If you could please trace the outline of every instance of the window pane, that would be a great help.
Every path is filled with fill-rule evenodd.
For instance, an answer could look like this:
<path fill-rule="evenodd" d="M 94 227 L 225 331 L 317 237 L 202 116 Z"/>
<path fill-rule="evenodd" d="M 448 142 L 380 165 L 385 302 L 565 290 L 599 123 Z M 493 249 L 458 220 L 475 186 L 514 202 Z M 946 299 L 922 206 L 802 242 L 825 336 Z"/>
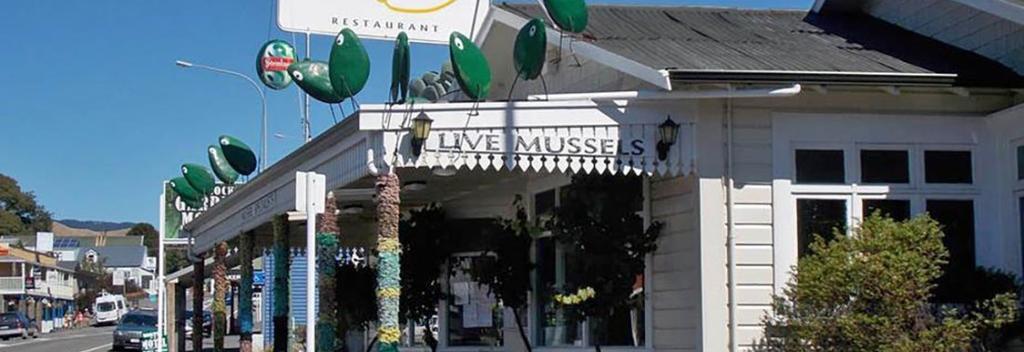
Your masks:
<path fill-rule="evenodd" d="M 1022 145 L 1017 147 L 1017 176 L 1018 180 L 1024 180 L 1024 145 Z"/>
<path fill-rule="evenodd" d="M 971 152 L 967 151 L 924 151 L 925 171 L 925 182 L 930 183 L 961 184 L 969 184 L 973 182 L 972 171 Z"/>
<path fill-rule="evenodd" d="M 969 200 L 928 200 L 926 206 L 930 216 L 943 226 L 943 242 L 950 254 L 946 270 L 947 274 L 965 273 L 971 271 L 975 265 L 974 250 L 974 221 L 973 202 Z"/>
<path fill-rule="evenodd" d="M 862 150 L 860 153 L 861 165 L 861 182 L 866 183 L 909 183 L 909 171 L 908 152 L 901 150 Z"/>
<path fill-rule="evenodd" d="M 538 333 L 539 339 L 538 346 L 582 346 L 582 326 L 581 322 L 562 313 L 556 306 L 551 298 L 564 287 L 568 286 L 576 274 L 569 267 L 574 261 L 571 253 L 565 253 L 561 250 L 552 237 L 544 237 L 537 240 L 536 273 L 536 302 L 538 302 L 538 312 L 537 321 L 541 322 Z"/>
<path fill-rule="evenodd" d="M 546 218 L 550 216 L 555 206 L 555 190 L 552 189 L 547 191 L 536 194 L 534 199 L 535 207 L 537 218 Z"/>
<path fill-rule="evenodd" d="M 883 216 L 889 217 L 897 221 L 903 221 L 910 218 L 910 200 L 876 199 L 867 199 L 863 201 L 863 216 L 866 218 L 877 211 Z"/>
<path fill-rule="evenodd" d="M 795 158 L 796 170 L 796 183 L 815 183 L 838 184 L 845 183 L 845 171 L 843 154 L 843 150 L 796 150 Z"/>
<path fill-rule="evenodd" d="M 453 299 L 448 302 L 448 340 L 449 346 L 501 346 L 503 342 L 501 336 L 501 306 L 490 292 L 487 286 L 473 281 L 469 274 L 474 266 L 485 265 L 483 261 L 494 259 L 486 256 L 474 256 L 472 257 L 453 257 L 451 266 L 449 270 L 449 283 Z"/>
<path fill-rule="evenodd" d="M 847 204 L 845 200 L 820 199 L 797 199 L 798 250 L 801 257 L 809 253 L 809 247 L 816 235 L 828 240 L 834 239 L 834 230 L 846 231 Z"/>

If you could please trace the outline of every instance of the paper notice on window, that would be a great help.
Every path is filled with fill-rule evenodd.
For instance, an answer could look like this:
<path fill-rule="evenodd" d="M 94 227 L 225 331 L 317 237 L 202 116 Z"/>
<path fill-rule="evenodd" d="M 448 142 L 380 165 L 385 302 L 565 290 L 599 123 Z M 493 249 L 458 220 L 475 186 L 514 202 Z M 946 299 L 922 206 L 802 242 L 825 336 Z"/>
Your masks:
<path fill-rule="evenodd" d="M 489 303 L 475 302 L 464 306 L 463 307 L 462 315 L 463 319 L 463 328 L 482 328 L 491 327 L 493 322 L 493 312 Z"/>
<path fill-rule="evenodd" d="M 453 293 L 454 299 L 454 305 L 467 305 L 470 301 L 470 286 L 469 282 L 455 282 L 452 286 Z"/>

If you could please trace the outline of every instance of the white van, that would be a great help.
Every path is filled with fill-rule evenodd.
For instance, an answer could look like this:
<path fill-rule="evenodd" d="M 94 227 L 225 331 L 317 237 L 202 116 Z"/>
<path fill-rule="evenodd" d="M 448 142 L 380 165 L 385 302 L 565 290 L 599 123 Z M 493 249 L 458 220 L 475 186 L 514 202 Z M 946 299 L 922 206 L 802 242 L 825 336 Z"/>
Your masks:
<path fill-rule="evenodd" d="M 96 298 L 96 302 L 94 303 L 93 310 L 95 313 L 95 321 L 97 325 L 116 324 L 123 315 L 127 314 L 129 310 L 124 298 L 122 295 L 113 295 L 105 294 Z"/>

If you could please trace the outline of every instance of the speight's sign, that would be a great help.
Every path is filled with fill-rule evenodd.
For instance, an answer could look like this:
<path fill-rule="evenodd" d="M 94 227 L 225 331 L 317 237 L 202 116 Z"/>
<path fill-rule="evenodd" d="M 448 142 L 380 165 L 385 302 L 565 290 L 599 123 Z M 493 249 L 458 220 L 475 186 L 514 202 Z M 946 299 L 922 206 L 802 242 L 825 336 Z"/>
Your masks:
<path fill-rule="evenodd" d="M 278 0 L 278 25 L 283 31 L 320 34 L 334 36 L 343 28 L 349 28 L 361 37 L 375 39 L 394 39 L 402 31 L 406 32 L 410 41 L 430 43 L 447 44 L 451 32 L 457 31 L 471 37 L 478 32 L 490 6 L 490 1 L 485 0 Z"/>
<path fill-rule="evenodd" d="M 222 200 L 232 193 L 237 185 L 233 185 L 217 184 L 212 194 L 204 198 L 204 203 L 203 207 L 197 209 L 188 206 L 174 190 L 165 181 L 164 188 L 164 239 L 178 239 L 180 231 L 184 225 L 190 222 L 214 205 Z"/>

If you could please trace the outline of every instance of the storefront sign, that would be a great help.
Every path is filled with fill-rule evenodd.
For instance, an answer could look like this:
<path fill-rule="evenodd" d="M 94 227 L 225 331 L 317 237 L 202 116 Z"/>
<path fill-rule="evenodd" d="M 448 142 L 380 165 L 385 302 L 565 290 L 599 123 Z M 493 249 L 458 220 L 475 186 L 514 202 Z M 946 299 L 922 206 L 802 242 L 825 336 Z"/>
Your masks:
<path fill-rule="evenodd" d="M 693 171 L 692 124 L 687 123 L 682 125 L 678 140 L 673 143 L 665 160 L 658 159 L 657 146 L 659 138 L 656 124 L 642 124 L 611 126 L 591 126 L 472 129 L 435 129 L 426 141 L 418 158 L 411 151 L 410 137 L 407 131 L 385 131 L 383 138 L 384 150 L 393 150 L 397 145 L 398 151 L 393 163 L 400 167 L 441 167 L 522 170 L 598 173 L 653 174 L 676 175 Z M 391 162 L 388 157 L 380 156 L 386 161 Z"/>
<path fill-rule="evenodd" d="M 232 193 L 237 185 L 230 185 L 218 184 L 211 195 L 205 197 L 203 207 L 197 209 L 188 206 L 174 190 L 166 182 L 164 186 L 163 208 L 163 237 L 166 243 L 172 243 L 179 238 L 179 234 L 184 225 L 190 222 L 208 209 L 222 200 Z"/>
<path fill-rule="evenodd" d="M 400 32 L 406 32 L 410 41 L 443 44 L 447 44 L 451 32 L 456 31 L 471 36 L 480 30 L 481 25 L 489 10 L 490 2 L 485 0 L 357 0 L 349 1 L 327 0 L 278 0 L 278 23 L 281 29 L 288 32 L 311 33 L 335 36 L 343 28 L 350 28 L 361 37 L 377 39 L 395 39 Z"/>

